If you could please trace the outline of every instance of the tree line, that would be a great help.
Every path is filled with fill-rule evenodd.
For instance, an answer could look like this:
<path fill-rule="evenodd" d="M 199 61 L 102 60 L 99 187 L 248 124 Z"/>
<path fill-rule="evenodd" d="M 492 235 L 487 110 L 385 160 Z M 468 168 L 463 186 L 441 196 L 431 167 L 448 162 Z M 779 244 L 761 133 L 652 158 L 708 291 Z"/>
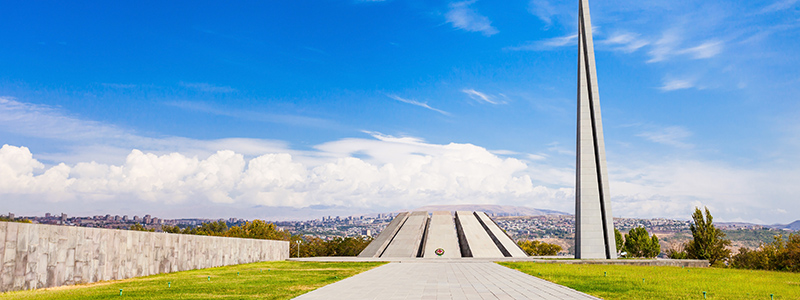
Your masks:
<path fill-rule="evenodd" d="M 726 238 L 726 234 L 720 229 L 713 226 L 713 219 L 707 207 L 705 210 L 705 217 L 701 209 L 697 208 L 692 216 L 693 222 L 690 226 L 693 239 L 684 244 L 682 249 L 670 249 L 667 253 L 668 257 L 676 259 L 707 259 L 713 267 L 727 267 L 743 269 L 753 269 L 800 272 L 800 233 L 791 233 L 784 239 L 784 235 L 775 235 L 773 241 L 769 243 L 763 243 L 755 251 L 741 246 L 736 255 L 731 255 L 730 247 L 732 242 Z"/>
<path fill-rule="evenodd" d="M 739 249 L 737 254 L 733 255 L 730 249 L 731 241 L 727 239 L 724 231 L 714 226 L 713 217 L 707 207 L 702 211 L 697 207 L 692 216 L 692 222 L 689 227 L 693 238 L 676 249 L 667 249 L 666 256 L 673 259 L 707 259 L 712 267 L 723 267 L 800 272 L 800 234 L 792 233 L 786 236 L 780 235 L 775 235 L 771 243 L 762 243 L 758 249 L 753 250 L 743 247 Z M 661 251 L 658 238 L 655 234 L 651 236 L 643 226 L 632 229 L 623 236 L 619 230 L 615 229 L 615 239 L 619 256 L 625 258 L 650 258 L 658 256 Z"/>
<path fill-rule="evenodd" d="M 321 256 L 356 256 L 372 241 L 372 237 L 337 237 L 327 240 L 317 237 L 302 235 L 293 235 L 286 231 L 280 229 L 273 223 L 257 219 L 239 226 L 228 227 L 227 223 L 222 220 L 213 222 L 209 222 L 196 226 L 181 227 L 177 226 L 163 225 L 161 228 L 163 232 L 179 234 L 185 234 L 256 239 L 283 240 L 290 242 L 290 257 L 308 257 Z M 129 230 L 148 231 L 152 232 L 156 229 L 148 229 L 138 223 L 130 226 Z"/>
<path fill-rule="evenodd" d="M 764 243 L 755 251 L 743 247 L 733 256 L 730 250 L 731 242 L 723 231 L 713 225 L 713 218 L 708 209 L 703 212 L 697 207 L 692 216 L 693 221 L 690 225 L 692 239 L 677 249 L 668 249 L 665 254 L 671 259 L 706 259 L 713 267 L 725 267 L 800 272 L 800 234 L 793 233 L 786 236 L 776 235 L 771 243 Z M 327 239 L 304 235 L 292 235 L 288 231 L 280 230 L 275 224 L 260 220 L 253 220 L 242 225 L 229 227 L 223 220 L 206 223 L 194 227 L 162 226 L 162 231 L 172 233 L 230 237 L 279 240 L 290 241 L 290 257 L 335 256 L 356 256 L 372 241 L 372 237 L 338 237 Z M 637 226 L 624 235 L 615 228 L 615 237 L 618 254 L 623 258 L 654 257 L 661 253 L 658 236 L 649 234 L 645 228 Z M 516 242 L 529 256 L 555 255 L 562 250 L 561 246 L 538 241 L 521 240 Z M 130 230 L 155 231 L 138 224 L 134 224 Z"/>
<path fill-rule="evenodd" d="M 11 218 L 4 216 L 0 216 L 0 221 L 10 222 L 25 223 L 31 223 L 33 222 L 29 220 L 24 218 Z"/>

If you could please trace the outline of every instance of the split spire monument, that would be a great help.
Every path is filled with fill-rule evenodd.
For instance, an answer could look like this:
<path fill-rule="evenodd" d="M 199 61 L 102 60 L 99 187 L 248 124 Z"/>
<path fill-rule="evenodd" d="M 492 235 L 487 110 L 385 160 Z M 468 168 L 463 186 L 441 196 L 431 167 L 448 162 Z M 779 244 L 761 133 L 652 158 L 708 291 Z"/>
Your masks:
<path fill-rule="evenodd" d="M 616 259 L 616 249 L 613 220 L 611 210 L 608 179 L 596 73 L 591 24 L 588 0 L 579 0 L 578 54 L 578 83 L 576 177 L 575 204 L 576 209 L 575 218 L 576 229 L 575 234 L 575 258 L 582 259 Z"/>

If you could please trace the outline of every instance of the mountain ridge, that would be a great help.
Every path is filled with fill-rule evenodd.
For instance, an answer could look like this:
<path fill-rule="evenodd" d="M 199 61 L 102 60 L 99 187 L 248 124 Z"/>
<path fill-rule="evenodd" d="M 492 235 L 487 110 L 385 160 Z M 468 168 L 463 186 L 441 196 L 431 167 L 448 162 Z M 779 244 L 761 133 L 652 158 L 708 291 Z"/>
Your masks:
<path fill-rule="evenodd" d="M 520 206 L 498 205 L 463 204 L 461 205 L 429 205 L 416 208 L 411 210 L 412 211 L 482 211 L 493 216 L 531 216 L 554 215 L 573 215 L 571 214 L 555 210 L 541 209 Z"/>

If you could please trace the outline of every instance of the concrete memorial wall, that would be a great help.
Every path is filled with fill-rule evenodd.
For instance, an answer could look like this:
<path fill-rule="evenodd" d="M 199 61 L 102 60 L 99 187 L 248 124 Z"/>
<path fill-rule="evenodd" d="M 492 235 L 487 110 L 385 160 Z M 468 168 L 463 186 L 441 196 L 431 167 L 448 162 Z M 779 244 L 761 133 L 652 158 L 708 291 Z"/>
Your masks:
<path fill-rule="evenodd" d="M 0 292 L 32 289 L 119 279 L 188 270 L 265 261 L 286 260 L 289 255 L 289 243 L 285 241 L 233 238 L 91 228 L 6 222 L 0 222 Z"/>

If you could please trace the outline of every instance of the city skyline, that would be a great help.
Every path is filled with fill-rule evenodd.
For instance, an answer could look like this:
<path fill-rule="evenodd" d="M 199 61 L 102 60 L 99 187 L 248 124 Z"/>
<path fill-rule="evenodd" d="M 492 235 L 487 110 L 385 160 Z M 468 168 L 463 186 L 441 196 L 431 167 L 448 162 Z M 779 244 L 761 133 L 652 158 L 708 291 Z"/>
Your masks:
<path fill-rule="evenodd" d="M 395 211 L 433 204 L 502 204 L 574 212 L 576 4 L 542 0 L 503 2 L 342 1 L 232 4 L 187 3 L 135 4 L 98 2 L 81 7 L 65 3 L 12 3 L 0 13 L 0 24 L 16 29 L 0 33 L 5 44 L 0 53 L 0 146 L 0 202 L 6 211 L 27 215 L 62 212 L 73 215 L 149 213 L 167 218 L 299 218 Z M 794 204 L 800 191 L 800 120 L 798 61 L 798 0 L 773 1 L 592 2 L 593 29 L 614 217 L 688 219 L 695 206 L 708 206 L 717 220 L 768 224 L 793 222 L 800 211 Z"/>

